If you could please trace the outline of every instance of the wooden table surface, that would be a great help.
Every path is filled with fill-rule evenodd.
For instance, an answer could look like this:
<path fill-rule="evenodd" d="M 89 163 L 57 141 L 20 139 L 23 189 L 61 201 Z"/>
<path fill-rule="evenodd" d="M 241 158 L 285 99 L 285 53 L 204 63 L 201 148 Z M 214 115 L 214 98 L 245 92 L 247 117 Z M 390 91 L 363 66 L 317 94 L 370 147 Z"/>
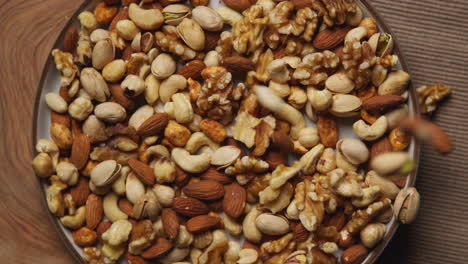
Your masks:
<path fill-rule="evenodd" d="M 378 263 L 468 263 L 468 185 L 467 181 L 468 163 L 467 149 L 468 145 L 468 10 L 466 0 L 392 0 L 370 0 L 395 32 L 407 57 L 415 86 L 439 82 L 450 86 L 454 91 L 453 97 L 440 108 L 434 119 L 456 139 L 458 149 L 449 156 L 439 156 L 427 146 L 423 147 L 420 172 L 417 185 L 423 198 L 420 216 L 415 224 L 401 228 Z M 56 38 L 69 17 L 83 0 L 0 0 L 0 34 L 1 38 L 0 53 L 0 114 L 1 118 L 0 157 L 0 253 L 1 263 L 73 263 L 72 259 L 55 232 L 44 207 L 36 179 L 30 167 L 33 104 L 40 75 L 45 61 Z"/>

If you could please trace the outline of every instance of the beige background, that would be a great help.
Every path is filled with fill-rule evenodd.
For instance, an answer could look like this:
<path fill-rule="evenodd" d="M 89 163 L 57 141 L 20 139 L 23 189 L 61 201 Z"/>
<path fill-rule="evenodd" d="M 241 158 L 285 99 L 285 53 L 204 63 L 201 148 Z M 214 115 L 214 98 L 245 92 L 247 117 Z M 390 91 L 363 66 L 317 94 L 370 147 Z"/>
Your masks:
<path fill-rule="evenodd" d="M 415 224 L 400 229 L 379 263 L 468 263 L 468 151 L 468 86 L 468 0 L 370 0 L 396 34 L 411 69 L 415 86 L 437 82 L 446 84 L 455 90 L 451 100 L 444 104 L 435 116 L 435 120 L 456 139 L 457 149 L 453 154 L 443 157 L 436 154 L 427 146 L 423 147 L 422 162 L 417 185 L 423 197 L 422 209 L 419 218 Z M 72 263 L 72 259 L 54 231 L 42 202 L 35 177 L 30 169 L 31 151 L 31 132 L 33 104 L 41 71 L 53 43 L 69 17 L 83 1 L 79 0 L 0 0 L 0 129 L 0 253 L 1 263 Z"/>

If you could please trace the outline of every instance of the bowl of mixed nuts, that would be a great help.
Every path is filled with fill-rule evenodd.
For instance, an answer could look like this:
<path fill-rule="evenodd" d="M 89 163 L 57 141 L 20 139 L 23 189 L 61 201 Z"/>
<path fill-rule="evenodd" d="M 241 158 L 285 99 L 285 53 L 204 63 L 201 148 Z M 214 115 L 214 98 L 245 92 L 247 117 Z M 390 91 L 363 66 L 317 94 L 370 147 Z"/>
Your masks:
<path fill-rule="evenodd" d="M 418 115 L 434 111 L 437 103 L 451 92 L 441 85 L 423 87 L 416 92 L 410 85 L 411 77 L 394 38 L 366 1 L 342 0 L 227 0 L 219 1 L 197 0 L 105 0 L 85 2 L 71 19 L 55 44 L 45 68 L 37 95 L 33 135 L 35 157 L 31 164 L 41 183 L 47 207 L 65 243 L 80 263 L 150 263 L 247 264 L 334 263 L 353 264 L 374 262 L 390 240 L 400 223 L 409 224 L 415 220 L 421 198 L 414 187 L 419 154 L 419 139 L 431 142 L 436 150 L 445 153 L 452 151 L 453 143 L 440 128 Z"/>

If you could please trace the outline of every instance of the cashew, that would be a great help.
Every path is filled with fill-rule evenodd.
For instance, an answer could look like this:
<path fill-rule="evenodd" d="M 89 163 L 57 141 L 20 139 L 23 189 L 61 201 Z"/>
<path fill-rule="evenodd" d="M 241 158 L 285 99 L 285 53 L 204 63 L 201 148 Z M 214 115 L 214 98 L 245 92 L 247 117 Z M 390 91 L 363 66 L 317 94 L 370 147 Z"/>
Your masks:
<path fill-rule="evenodd" d="M 146 77 L 145 82 L 145 91 L 144 93 L 147 104 L 154 105 L 159 98 L 159 91 L 161 82 L 152 74 L 151 74 Z"/>
<path fill-rule="evenodd" d="M 292 125 L 291 130 L 291 134 L 292 138 L 296 140 L 299 138 L 299 134 L 300 130 L 306 126 L 304 117 L 302 113 L 290 105 L 286 103 L 278 96 L 271 90 L 268 87 L 256 85 L 254 88 L 254 91 L 257 96 L 259 103 L 266 108 L 270 110 L 279 118 L 284 120 L 288 122 Z"/>
<path fill-rule="evenodd" d="M 209 138 L 202 132 L 195 132 L 197 133 L 193 133 L 188 141 L 185 146 L 185 149 L 191 153 L 196 153 L 201 147 L 206 146 L 210 147 L 213 151 L 217 150 L 219 148 L 219 144 L 216 143 Z"/>
<path fill-rule="evenodd" d="M 160 263 L 165 264 L 171 264 L 178 263 L 178 261 L 180 261 L 184 259 L 188 256 L 190 252 L 190 248 L 176 248 L 178 247 L 174 248 L 164 257 L 160 259 L 159 260 Z"/>
<path fill-rule="evenodd" d="M 256 219 L 262 212 L 256 208 L 253 208 L 245 217 L 242 225 L 243 227 L 243 233 L 246 238 L 250 241 L 254 243 L 258 243 L 260 242 L 262 238 L 262 234 L 258 228 L 257 227 L 255 221 Z"/>
<path fill-rule="evenodd" d="M 124 195 L 126 192 L 126 180 L 131 170 L 130 167 L 126 166 L 123 166 L 120 171 L 120 176 L 115 181 L 112 185 L 112 190 L 118 195 Z"/>
<path fill-rule="evenodd" d="M 300 159 L 300 163 L 301 163 L 303 167 L 302 172 L 309 175 L 314 174 L 318 160 L 325 148 L 323 144 L 319 144 L 313 148 L 308 152 L 301 157 Z"/>
<path fill-rule="evenodd" d="M 118 220 L 113 223 L 107 231 L 102 234 L 102 239 L 105 243 L 106 244 L 116 247 L 128 241 L 129 237 L 131 231 L 133 226 L 132 225 L 128 220 Z"/>
<path fill-rule="evenodd" d="M 212 243 L 213 239 L 213 233 L 210 231 L 206 231 L 195 235 L 193 241 L 193 246 L 200 249 L 203 249 L 207 247 Z"/>
<path fill-rule="evenodd" d="M 60 219 L 63 225 L 71 229 L 77 229 L 81 227 L 85 224 L 86 220 L 86 206 L 81 206 L 76 212 L 76 214 L 74 215 L 65 216 Z"/>
<path fill-rule="evenodd" d="M 221 263 L 222 257 L 228 243 L 228 239 L 223 230 L 216 230 L 214 231 L 213 232 L 213 241 L 207 249 L 202 253 L 198 259 L 199 260 L 199 264 L 220 263 Z"/>
<path fill-rule="evenodd" d="M 237 260 L 239 259 L 239 253 L 241 249 L 239 243 L 235 241 L 229 241 L 228 245 L 228 249 L 225 254 L 224 257 L 224 263 L 227 264 L 237 264 Z"/>
<path fill-rule="evenodd" d="M 211 159 L 211 155 L 205 153 L 197 155 L 192 155 L 186 150 L 182 148 L 174 148 L 172 151 L 171 156 L 175 163 L 185 171 L 191 173 L 200 173 L 206 170 L 210 167 Z"/>
<path fill-rule="evenodd" d="M 159 9 L 144 9 L 132 2 L 129 7 L 128 12 L 130 19 L 140 28 L 147 31 L 152 31 L 158 29 L 162 25 L 164 21 L 164 17 Z"/>
<path fill-rule="evenodd" d="M 128 219 L 128 215 L 123 212 L 122 212 L 118 206 L 118 201 L 119 197 L 114 193 L 109 193 L 104 197 L 103 202 L 103 207 L 105 216 L 112 222 L 115 222 L 119 220 L 124 220 Z"/>
<path fill-rule="evenodd" d="M 175 193 L 174 189 L 167 185 L 155 184 L 152 189 L 156 196 L 160 204 L 164 207 L 171 207 L 174 199 L 175 197 Z"/>
<path fill-rule="evenodd" d="M 353 124 L 353 128 L 356 134 L 361 138 L 367 141 L 373 141 L 379 138 L 384 135 L 387 130 L 388 126 L 388 122 L 386 116 L 382 116 L 377 119 L 375 123 L 371 125 L 367 125 L 363 120 L 360 120 Z"/>
<path fill-rule="evenodd" d="M 363 27 L 356 27 L 348 32 L 345 38 L 345 42 L 354 41 L 360 41 L 365 37 L 367 37 L 367 28 Z"/>
<path fill-rule="evenodd" d="M 160 98 L 163 103 L 165 103 L 169 102 L 172 96 L 180 90 L 184 90 L 185 89 L 187 85 L 187 81 L 185 77 L 181 75 L 175 74 L 173 75 L 172 75 L 161 83 L 159 91 Z M 162 53 L 160 56 L 163 55 Z"/>
<path fill-rule="evenodd" d="M 180 225 L 178 234 L 174 241 L 174 245 L 179 248 L 185 248 L 190 246 L 194 240 L 194 238 L 193 234 L 188 231 L 187 232 L 186 226 L 182 225 Z"/>
<path fill-rule="evenodd" d="M 223 218 L 224 227 L 225 229 L 230 235 L 234 236 L 238 236 L 242 231 L 242 225 L 237 222 L 236 221 L 236 220 L 229 216 L 225 214 Z"/>
<path fill-rule="evenodd" d="M 170 158 L 170 154 L 167 148 L 163 145 L 157 145 L 149 147 L 146 151 L 146 154 L 149 155 L 150 159 L 152 156 L 159 157 L 163 157 Z"/>
<path fill-rule="evenodd" d="M 192 248 L 191 252 L 190 253 L 190 259 L 192 264 L 199 264 L 199 260 L 198 260 L 200 256 L 201 256 L 203 252 L 200 249 L 196 248 Z"/>
<path fill-rule="evenodd" d="M 185 94 L 181 93 L 177 93 L 173 95 L 172 94 L 172 99 L 174 106 L 175 111 L 174 112 L 174 116 L 177 122 L 184 124 L 186 123 L 190 123 L 193 119 L 193 113 L 194 115 L 193 109 L 188 97 Z"/>
<path fill-rule="evenodd" d="M 58 163 L 59 155 L 59 149 L 55 142 L 51 141 L 53 140 L 46 139 L 42 138 L 44 139 L 39 139 L 39 140 L 36 145 L 36 151 L 39 153 L 44 153 L 48 154 L 51 158 L 52 160 L 53 168 L 55 169 Z"/>

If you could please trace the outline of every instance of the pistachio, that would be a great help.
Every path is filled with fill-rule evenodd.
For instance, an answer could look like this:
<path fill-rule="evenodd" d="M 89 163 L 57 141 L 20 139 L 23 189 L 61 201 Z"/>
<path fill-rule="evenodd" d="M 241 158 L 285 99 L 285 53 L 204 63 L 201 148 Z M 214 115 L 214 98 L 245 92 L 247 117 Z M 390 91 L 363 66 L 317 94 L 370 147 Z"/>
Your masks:
<path fill-rule="evenodd" d="M 105 102 L 110 93 L 108 86 L 106 82 L 100 73 L 93 68 L 85 68 L 81 71 L 80 80 L 81 84 L 86 93 L 94 99 L 100 102 Z"/>
<path fill-rule="evenodd" d="M 183 41 L 191 48 L 196 51 L 202 51 L 205 47 L 205 34 L 202 28 L 198 23 L 193 20 L 188 18 L 184 18 L 181 23 L 177 27 L 177 32 Z"/>
<path fill-rule="evenodd" d="M 388 55 L 393 51 L 394 43 L 393 37 L 389 34 L 385 33 L 377 33 L 373 35 L 372 35 L 370 39 L 369 40 L 369 44 L 376 55 L 376 56 L 380 57 L 384 57 Z"/>
<path fill-rule="evenodd" d="M 363 163 L 367 161 L 369 158 L 369 152 L 367 146 L 361 141 L 356 139 L 350 138 L 346 138 L 341 140 L 337 143 L 337 149 L 344 157 L 349 162 L 354 165 L 358 165 Z"/>
<path fill-rule="evenodd" d="M 130 4 L 128 11 L 129 17 L 139 28 L 148 31 L 152 31 L 157 29 L 164 23 L 164 18 L 160 10 L 155 8 L 151 9 L 144 9 L 134 3 Z"/>
<path fill-rule="evenodd" d="M 264 234 L 269 235 L 282 235 L 288 232 L 289 230 L 289 224 L 287 220 L 285 218 L 271 214 L 267 213 L 263 213 L 265 214 L 260 214 L 255 220 L 256 227 Z"/>
<path fill-rule="evenodd" d="M 84 133 L 90 137 L 92 141 L 103 141 L 107 139 L 108 137 L 105 132 L 105 124 L 101 121 L 94 115 L 90 115 L 83 124 L 82 128 L 83 132 Z"/>
<path fill-rule="evenodd" d="M 69 105 L 68 112 L 72 118 L 82 121 L 81 120 L 87 119 L 90 114 L 91 114 L 93 110 L 93 106 L 92 101 L 84 97 L 78 97 Z"/>
<path fill-rule="evenodd" d="M 154 35 L 150 32 L 143 33 L 145 34 L 138 33 L 133 40 L 131 44 L 132 50 L 135 52 L 143 52 L 147 53 L 153 47 L 154 43 Z"/>
<path fill-rule="evenodd" d="M 357 96 L 344 94 L 337 94 L 332 97 L 332 104 L 330 110 L 331 113 L 336 116 L 341 117 L 349 117 L 354 116 L 359 114 L 359 109 L 361 108 L 362 102 Z"/>
<path fill-rule="evenodd" d="M 68 105 L 67 103 L 59 94 L 55 93 L 47 93 L 45 97 L 46 104 L 47 104 L 50 109 L 58 113 L 64 113 L 67 111 Z"/>
<path fill-rule="evenodd" d="M 405 152 L 388 152 L 377 156 L 372 160 L 370 164 L 372 169 L 373 169 L 380 175 L 387 175 L 393 173 L 402 169 L 405 163 L 409 160 L 409 155 Z"/>
<path fill-rule="evenodd" d="M 386 77 L 387 79 L 388 69 L 381 65 L 377 65 L 373 68 L 371 78 L 372 83 L 376 86 L 379 86 L 385 81 Z"/>
<path fill-rule="evenodd" d="M 420 196 L 417 190 L 413 187 L 409 187 L 404 189 L 400 191 L 394 203 L 394 215 L 404 224 L 409 224 L 413 222 L 416 218 L 420 205 Z"/>
<path fill-rule="evenodd" d="M 326 88 L 332 92 L 337 93 L 341 93 L 345 94 L 351 92 L 354 88 L 355 86 L 352 80 L 349 79 L 345 73 L 337 73 L 329 77 L 325 83 Z"/>
<path fill-rule="evenodd" d="M 192 17 L 204 30 L 211 31 L 219 31 L 223 29 L 224 23 L 222 17 L 213 9 L 209 7 L 203 6 L 199 6 L 195 8 L 194 8 L 192 12 Z"/>
<path fill-rule="evenodd" d="M 139 219 L 143 217 L 147 217 L 154 222 L 159 215 L 161 210 L 161 207 L 154 193 L 150 190 L 148 190 L 146 194 L 142 196 L 134 206 L 134 212 L 135 218 Z"/>
<path fill-rule="evenodd" d="M 151 68 L 152 73 L 154 74 L 156 78 L 161 79 L 165 79 L 175 73 L 176 69 L 176 63 L 172 57 L 168 54 L 162 53 L 157 56 L 152 63 Z"/>
<path fill-rule="evenodd" d="M 107 38 L 109 39 L 104 39 L 97 42 L 93 49 L 92 58 L 92 63 L 93 67 L 99 70 L 101 70 L 109 63 L 114 60 L 115 56 L 115 47 L 111 39 Z"/>
<path fill-rule="evenodd" d="M 139 33 L 140 33 L 140 30 L 135 24 L 132 20 L 125 19 L 118 22 L 117 21 L 116 28 L 117 32 L 120 37 L 124 39 L 129 41 L 134 39 L 135 36 Z"/>
<path fill-rule="evenodd" d="M 124 89 L 125 96 L 126 95 L 130 97 L 135 97 L 143 93 L 145 89 L 145 81 L 138 76 L 134 75 L 128 75 L 121 84 L 122 89 Z"/>
<path fill-rule="evenodd" d="M 103 121 L 110 123 L 117 123 L 123 121 L 126 117 L 126 110 L 119 104 L 112 102 L 106 102 L 100 104 L 96 106 L 94 110 L 94 115 L 95 113 L 96 117 Z"/>
<path fill-rule="evenodd" d="M 181 23 L 184 18 L 188 17 L 191 13 L 191 9 L 187 5 L 179 4 L 173 4 L 165 7 L 162 12 L 163 15 L 165 20 L 165 23 L 174 26 L 176 26 Z"/>
<path fill-rule="evenodd" d="M 378 95 L 402 95 L 405 91 L 408 84 L 410 80 L 410 75 L 403 71 L 399 70 L 389 74 L 386 80 L 379 86 L 378 91 Z"/>
<path fill-rule="evenodd" d="M 126 72 L 126 65 L 124 60 L 120 59 L 113 61 L 109 63 L 103 68 L 102 73 L 103 78 L 108 82 L 114 83 L 119 81 L 122 79 Z"/>
<path fill-rule="evenodd" d="M 122 165 L 118 164 L 115 160 L 107 160 L 100 163 L 95 167 L 91 170 L 91 174 L 90 175 L 91 181 L 95 186 L 99 187 L 103 187 L 109 185 L 115 180 L 119 177 L 121 166 Z"/>

